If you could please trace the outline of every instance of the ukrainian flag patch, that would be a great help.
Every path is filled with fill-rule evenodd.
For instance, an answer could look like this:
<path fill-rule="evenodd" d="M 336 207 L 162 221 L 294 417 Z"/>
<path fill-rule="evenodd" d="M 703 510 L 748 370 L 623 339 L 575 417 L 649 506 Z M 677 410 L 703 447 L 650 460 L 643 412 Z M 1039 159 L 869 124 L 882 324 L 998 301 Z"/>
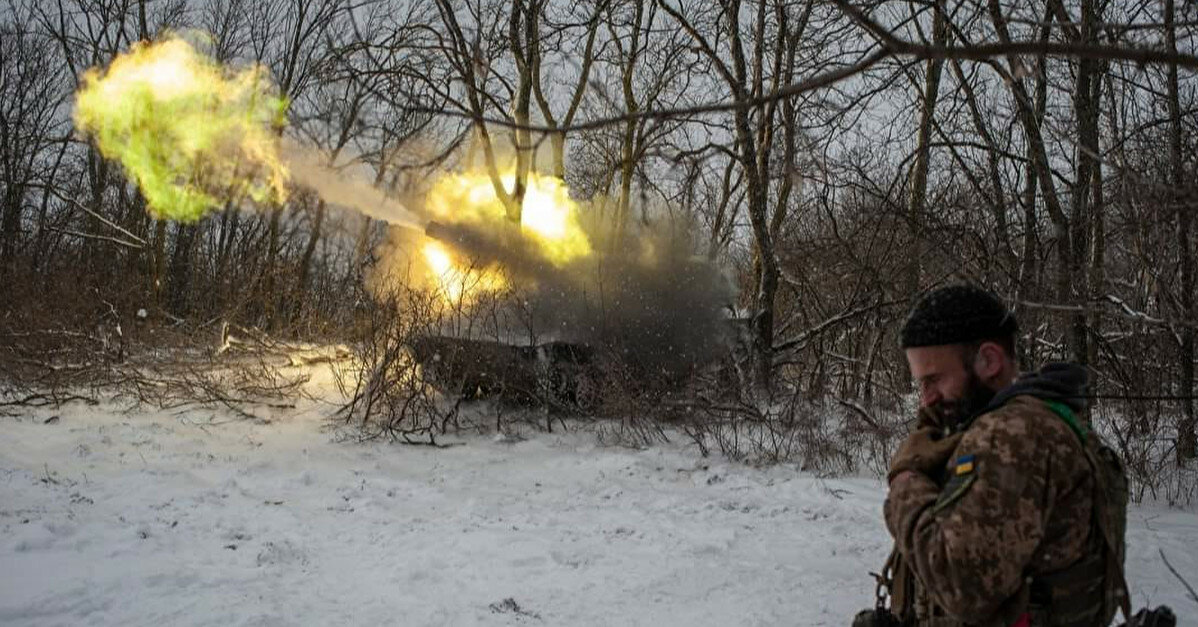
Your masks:
<path fill-rule="evenodd" d="M 974 455 L 966 455 L 957 458 L 955 462 L 955 475 L 964 475 L 973 471 L 975 459 Z"/>

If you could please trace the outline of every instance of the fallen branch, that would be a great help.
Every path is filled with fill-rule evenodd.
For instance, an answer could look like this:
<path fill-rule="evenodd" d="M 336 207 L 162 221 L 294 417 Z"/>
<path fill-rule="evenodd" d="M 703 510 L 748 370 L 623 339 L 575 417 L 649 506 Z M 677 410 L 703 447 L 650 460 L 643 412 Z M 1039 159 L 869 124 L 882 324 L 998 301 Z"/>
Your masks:
<path fill-rule="evenodd" d="M 52 392 L 50 393 L 30 393 L 21 398 L 7 401 L 0 401 L 0 407 L 32 407 L 36 408 L 52 406 L 58 406 L 73 401 L 82 401 L 91 404 L 96 404 L 96 399 L 71 393 L 60 395 Z"/>
<path fill-rule="evenodd" d="M 1181 576 L 1168 560 L 1163 550 L 1158 547 L 1158 551 L 1167 568 L 1182 584 L 1186 589 L 1191 600 L 1198 604 L 1198 593 L 1196 593 L 1194 588 Z"/>
<path fill-rule="evenodd" d="M 890 430 L 881 425 L 877 420 L 873 418 L 867 410 L 858 403 L 839 398 L 835 398 L 836 402 L 842 406 L 853 411 L 858 416 L 863 420 L 878 433 L 885 433 Z"/>
<path fill-rule="evenodd" d="M 303 387 L 309 378 L 302 374 L 284 373 L 283 369 L 294 362 L 293 353 L 299 352 L 303 363 L 318 362 L 327 354 L 329 360 L 340 357 L 339 349 L 290 346 L 271 342 L 247 341 L 236 359 L 211 359 L 211 349 L 191 343 L 197 341 L 193 333 L 178 350 L 135 351 L 130 357 L 113 359 L 104 338 L 71 329 L 23 329 L 0 332 L 0 339 L 8 350 L 0 353 L 0 378 L 7 389 L 0 391 L 0 413 L 11 414 L 19 408 L 54 407 L 74 400 L 94 404 L 104 399 L 165 409 L 193 407 L 220 407 L 241 418 L 259 420 L 258 409 L 294 409 L 295 399 L 307 397 Z"/>

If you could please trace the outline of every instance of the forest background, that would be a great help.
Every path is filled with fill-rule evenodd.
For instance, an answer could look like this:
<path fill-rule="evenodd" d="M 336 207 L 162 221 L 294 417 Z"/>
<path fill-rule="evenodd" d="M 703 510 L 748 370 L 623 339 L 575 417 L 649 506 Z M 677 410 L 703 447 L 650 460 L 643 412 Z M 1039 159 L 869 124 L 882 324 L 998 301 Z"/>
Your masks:
<path fill-rule="evenodd" d="M 326 165 L 398 198 L 413 198 L 439 174 L 488 162 L 559 177 L 609 235 L 611 251 L 662 230 L 684 233 L 689 253 L 722 267 L 736 287 L 728 310 L 745 321 L 746 360 L 740 383 L 748 401 L 691 434 L 735 456 L 786 459 L 795 448 L 823 470 L 851 470 L 860 459 L 880 460 L 909 415 L 910 383 L 895 334 L 914 298 L 929 287 L 966 279 L 994 290 L 1017 312 L 1021 367 L 1062 359 L 1083 363 L 1092 371 L 1096 423 L 1113 435 L 1144 493 L 1188 501 L 1194 496 L 1195 422 L 1194 210 L 1198 200 L 1198 57 L 1193 56 L 1198 6 L 1172 0 L 989 0 L 977 3 L 792 0 L 697 2 L 685 0 L 210 0 L 8 0 L 0 13 L 0 372 L 11 380 L 7 406 L 73 398 L 49 381 L 82 371 L 111 370 L 134 357 L 201 336 L 220 343 L 230 327 L 249 337 L 328 342 L 359 342 L 385 308 L 372 284 L 395 228 L 302 191 L 268 207 L 235 202 L 195 223 L 157 217 L 124 170 L 72 126 L 73 100 L 87 69 L 106 65 L 136 42 L 182 32 L 202 32 L 204 50 L 223 65 L 264 65 L 288 104 L 285 137 L 317 148 Z M 523 185 L 515 184 L 502 200 L 519 214 Z"/>

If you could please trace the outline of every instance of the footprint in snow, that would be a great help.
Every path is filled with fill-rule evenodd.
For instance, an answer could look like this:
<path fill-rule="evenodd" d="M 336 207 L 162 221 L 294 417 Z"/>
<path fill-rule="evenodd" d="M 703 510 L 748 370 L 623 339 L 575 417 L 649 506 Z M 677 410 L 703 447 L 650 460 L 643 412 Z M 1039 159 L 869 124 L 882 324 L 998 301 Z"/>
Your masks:
<path fill-rule="evenodd" d="M 283 540 L 276 542 L 267 542 L 257 556 L 257 565 L 261 567 L 271 565 L 289 565 L 298 564 L 302 566 L 308 564 L 308 558 L 305 551 L 300 547 L 287 540 Z"/>
<path fill-rule="evenodd" d="M 528 610 L 520 606 L 513 597 L 509 597 L 497 602 L 491 603 L 488 607 L 492 613 L 512 614 L 521 617 L 530 618 L 540 620 L 541 618 L 539 614 Z"/>

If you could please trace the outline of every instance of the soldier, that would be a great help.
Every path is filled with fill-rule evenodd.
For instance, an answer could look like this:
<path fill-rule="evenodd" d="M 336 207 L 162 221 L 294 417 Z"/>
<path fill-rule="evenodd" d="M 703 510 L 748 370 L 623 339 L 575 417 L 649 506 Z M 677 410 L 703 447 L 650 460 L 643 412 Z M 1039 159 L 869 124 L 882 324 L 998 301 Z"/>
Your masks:
<path fill-rule="evenodd" d="M 885 522 L 897 545 L 883 580 L 891 595 L 890 620 L 918 626 L 1045 626 L 1106 627 L 1120 605 L 1127 611 L 1122 568 L 1127 489 L 1118 460 L 1081 419 L 1086 372 L 1074 364 L 1053 364 L 1018 379 L 1014 348 L 1017 325 L 1012 313 L 993 295 L 977 287 L 958 285 L 932 291 L 915 306 L 901 332 L 902 345 L 921 398 L 915 429 L 899 447 L 888 472 L 889 493 L 884 506 Z M 881 607 L 872 621 L 854 624 L 883 624 Z"/>

